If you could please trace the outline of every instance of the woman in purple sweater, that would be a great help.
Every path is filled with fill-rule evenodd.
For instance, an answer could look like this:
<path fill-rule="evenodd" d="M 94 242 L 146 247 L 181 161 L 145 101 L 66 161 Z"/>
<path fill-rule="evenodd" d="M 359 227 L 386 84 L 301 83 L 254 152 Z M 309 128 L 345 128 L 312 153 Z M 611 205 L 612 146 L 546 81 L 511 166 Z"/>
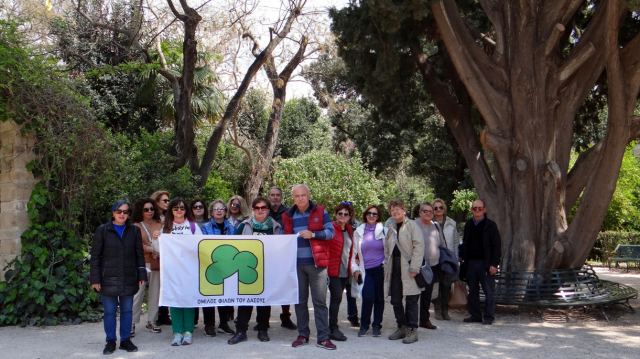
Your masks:
<path fill-rule="evenodd" d="M 363 223 L 354 231 L 354 248 L 352 252 L 351 269 L 355 281 L 360 282 L 364 280 L 362 291 L 361 325 L 358 333 L 359 337 L 366 336 L 371 322 L 371 314 L 373 310 L 372 336 L 377 337 L 381 335 L 381 326 L 384 308 L 384 270 L 383 266 L 384 256 L 384 240 L 386 232 L 380 218 L 381 211 L 378 206 L 370 205 L 363 213 Z"/>

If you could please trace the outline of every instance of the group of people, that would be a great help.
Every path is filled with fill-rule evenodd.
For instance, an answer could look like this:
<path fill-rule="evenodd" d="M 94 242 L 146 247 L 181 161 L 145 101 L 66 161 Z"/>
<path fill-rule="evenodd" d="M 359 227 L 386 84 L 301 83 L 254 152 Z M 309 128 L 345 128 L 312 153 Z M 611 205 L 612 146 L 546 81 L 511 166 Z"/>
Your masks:
<path fill-rule="evenodd" d="M 358 336 L 381 336 L 385 297 L 389 296 L 398 327 L 388 338 L 409 344 L 418 341 L 417 327 L 436 329 L 428 316 L 435 282 L 439 287 L 434 313 L 437 319 L 449 320 L 448 301 L 452 282 L 457 278 L 441 266 L 441 249 L 449 249 L 448 253 L 459 253 L 469 286 L 468 317 L 465 322 L 493 323 L 495 310 L 494 279 L 500 260 L 500 237 L 495 223 L 486 218 L 484 201 L 475 200 L 472 207 L 473 218 L 465 224 L 463 240 L 460 244 L 455 221 L 446 216 L 446 203 L 440 199 L 420 204 L 416 218 L 410 219 L 403 203 L 398 200 L 390 201 L 388 209 L 391 216 L 383 225 L 381 208 L 373 204 L 366 208 L 360 221 L 354 218 L 354 204 L 346 201 L 339 203 L 333 211 L 333 219 L 325 207 L 312 201 L 309 186 L 300 183 L 291 188 L 293 206 L 287 207 L 282 204 L 282 191 L 276 187 L 270 188 L 266 197 L 253 199 L 250 210 L 241 196 L 234 196 L 226 202 L 217 198 L 208 204 L 200 198 L 189 202 L 179 197 L 171 199 L 167 191 L 156 191 L 151 197 L 137 201 L 132 211 L 127 201 L 119 200 L 112 205 L 112 220 L 97 228 L 91 250 L 91 285 L 100 295 L 104 307 L 105 355 L 116 350 L 116 308 L 120 310 L 120 349 L 136 352 L 137 348 L 131 341 L 145 295 L 144 281 L 148 281 L 146 330 L 160 334 L 162 325 L 170 323 L 173 333 L 172 346 L 192 344 L 194 328 L 199 319 L 199 308 L 160 308 L 158 304 L 160 289 L 160 268 L 158 239 L 161 233 L 193 235 L 276 234 L 297 234 L 297 271 L 299 300 L 295 307 L 297 326 L 291 319 L 290 305 L 282 305 L 281 326 L 299 332 L 291 346 L 296 347 L 308 344 L 310 336 L 308 298 L 311 293 L 318 347 L 333 350 L 337 347 L 332 341 L 348 340 L 338 325 L 339 308 L 346 288 L 348 307 L 348 318 L 352 326 L 359 326 Z M 253 306 L 238 306 L 234 331 L 228 323 L 234 320 L 234 307 L 217 308 L 219 320 L 218 332 L 232 334 L 227 342 L 232 345 L 248 340 L 249 321 L 253 311 Z M 270 306 L 257 306 L 257 338 L 264 342 L 269 341 Z M 216 336 L 215 307 L 202 307 L 205 335 Z M 485 293 L 485 308 L 482 314 L 479 299 L 480 285 Z M 434 276 L 427 282 L 421 277 L 426 266 Z M 361 297 L 361 316 L 357 314 L 356 297 Z"/>

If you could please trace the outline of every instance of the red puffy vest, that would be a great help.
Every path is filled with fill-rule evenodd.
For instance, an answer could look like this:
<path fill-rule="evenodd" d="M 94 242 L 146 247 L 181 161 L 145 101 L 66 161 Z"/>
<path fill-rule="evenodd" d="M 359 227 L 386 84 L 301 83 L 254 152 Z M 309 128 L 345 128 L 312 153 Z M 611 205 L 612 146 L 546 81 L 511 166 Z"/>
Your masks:
<path fill-rule="evenodd" d="M 322 268 L 328 266 L 329 260 L 329 245 L 332 240 L 325 240 L 309 239 L 312 254 L 316 267 Z M 311 203 L 311 210 L 308 219 L 308 230 L 315 232 L 323 231 L 324 229 L 323 223 L 324 211 L 324 207 Z M 293 234 L 293 220 L 292 216 L 297 207 L 293 205 L 288 211 L 282 214 L 282 220 L 285 234 Z"/>

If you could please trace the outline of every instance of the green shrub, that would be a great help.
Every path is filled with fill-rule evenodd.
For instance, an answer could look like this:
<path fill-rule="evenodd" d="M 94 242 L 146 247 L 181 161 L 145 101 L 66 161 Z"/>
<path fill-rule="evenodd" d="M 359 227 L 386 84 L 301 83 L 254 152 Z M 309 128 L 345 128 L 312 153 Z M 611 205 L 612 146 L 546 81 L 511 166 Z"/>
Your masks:
<path fill-rule="evenodd" d="M 334 207 L 342 201 L 352 201 L 358 219 L 363 211 L 369 204 L 381 204 L 380 194 L 383 190 L 383 183 L 370 172 L 365 169 L 359 156 L 354 156 L 350 158 L 324 150 L 316 150 L 296 158 L 282 160 L 276 164 L 272 184 L 282 188 L 285 202 L 292 203 L 290 189 L 294 184 L 305 183 L 310 187 L 312 199 L 326 206 L 328 212 L 332 214 Z"/>

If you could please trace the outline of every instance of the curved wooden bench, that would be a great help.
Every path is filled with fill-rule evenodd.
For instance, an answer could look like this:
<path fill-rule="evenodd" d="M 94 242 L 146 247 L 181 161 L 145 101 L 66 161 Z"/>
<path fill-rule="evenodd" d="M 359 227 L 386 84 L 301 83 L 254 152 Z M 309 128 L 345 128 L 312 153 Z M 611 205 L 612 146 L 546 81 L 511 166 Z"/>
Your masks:
<path fill-rule="evenodd" d="M 560 308 L 584 306 L 600 306 L 608 304 L 622 304 L 633 310 L 629 304 L 629 300 L 638 296 L 638 291 L 631 287 L 618 283 L 599 279 L 597 275 L 591 266 L 586 265 L 580 269 L 554 270 L 549 273 L 533 272 L 499 272 L 496 276 L 496 304 L 551 308 Z"/>

